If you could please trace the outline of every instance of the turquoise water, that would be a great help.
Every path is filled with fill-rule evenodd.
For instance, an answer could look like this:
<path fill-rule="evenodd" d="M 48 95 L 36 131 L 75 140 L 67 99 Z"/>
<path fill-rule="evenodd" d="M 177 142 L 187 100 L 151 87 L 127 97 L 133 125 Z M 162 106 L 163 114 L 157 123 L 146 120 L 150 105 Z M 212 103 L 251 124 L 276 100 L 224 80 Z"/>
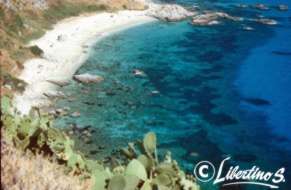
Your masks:
<path fill-rule="evenodd" d="M 81 138 L 76 137 L 77 147 L 86 151 L 88 157 L 100 158 L 123 146 L 128 142 L 140 139 L 147 131 L 153 131 L 157 133 L 159 140 L 159 153 L 169 149 L 185 170 L 192 171 L 195 164 L 201 160 L 208 160 L 218 165 L 223 158 L 230 154 L 234 163 L 247 167 L 256 164 L 265 170 L 273 171 L 279 167 L 287 167 L 285 186 L 281 189 L 290 188 L 291 150 L 290 146 L 291 136 L 291 64 L 290 60 L 291 44 L 291 17 L 290 12 L 279 12 L 275 10 L 264 12 L 251 9 L 237 9 L 232 4 L 239 1 L 194 1 L 204 7 L 218 10 L 222 10 L 237 16 L 254 17 L 258 14 L 268 15 L 280 22 L 279 26 L 267 26 L 253 23 L 237 23 L 226 21 L 220 25 L 209 27 L 199 27 L 190 25 L 188 21 L 173 23 L 156 22 L 132 28 L 106 38 L 96 44 L 88 60 L 80 69 L 78 73 L 86 72 L 103 76 L 106 80 L 99 84 L 82 85 L 74 82 L 63 90 L 74 97 L 74 101 L 59 100 L 58 107 L 69 106 L 72 111 L 80 111 L 81 117 L 77 118 L 63 117 L 57 121 L 57 125 L 65 128 L 71 123 L 76 123 L 79 127 L 89 126 L 95 130 L 90 143 L 84 143 Z M 135 68 L 141 70 L 147 75 L 143 77 L 135 77 L 132 72 Z M 255 31 L 242 31 L 242 24 L 246 24 L 254 27 Z M 96 154 L 89 151 L 95 150 L 101 144 L 106 150 Z M 206 189 L 220 188 L 207 184 L 200 184 Z M 190 6 L 193 1 L 183 2 Z M 248 186 L 244 186 L 237 189 L 243 189 Z M 252 185 L 249 189 L 255 189 Z"/>

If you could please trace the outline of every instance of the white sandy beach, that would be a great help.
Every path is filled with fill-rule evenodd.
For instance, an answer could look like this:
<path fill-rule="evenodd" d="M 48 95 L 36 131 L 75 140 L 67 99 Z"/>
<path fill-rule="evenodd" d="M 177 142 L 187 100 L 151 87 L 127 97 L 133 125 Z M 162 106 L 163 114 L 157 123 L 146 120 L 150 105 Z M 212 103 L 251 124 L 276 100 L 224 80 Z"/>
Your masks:
<path fill-rule="evenodd" d="M 90 50 L 90 46 L 97 42 L 100 39 L 113 33 L 130 27 L 154 21 L 156 20 L 146 15 L 146 11 L 121 11 L 117 13 L 98 13 L 93 15 L 81 16 L 64 20 L 55 25 L 52 30 L 48 31 L 44 36 L 37 40 L 31 42 L 29 45 L 36 45 L 44 51 L 43 57 L 29 60 L 24 65 L 24 69 L 19 78 L 28 83 L 28 85 L 23 94 L 16 95 L 14 99 L 14 106 L 23 114 L 27 114 L 32 106 L 39 106 L 48 105 L 50 102 L 44 94 L 57 90 L 57 86 L 47 81 L 48 80 L 70 80 L 74 74 L 84 62 L 88 56 L 88 51 Z"/>

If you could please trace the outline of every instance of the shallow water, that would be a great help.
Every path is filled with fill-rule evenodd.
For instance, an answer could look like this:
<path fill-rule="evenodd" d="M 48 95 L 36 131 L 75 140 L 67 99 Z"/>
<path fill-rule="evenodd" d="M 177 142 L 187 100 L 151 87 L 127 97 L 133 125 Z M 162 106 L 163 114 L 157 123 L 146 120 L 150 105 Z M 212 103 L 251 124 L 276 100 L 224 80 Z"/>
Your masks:
<path fill-rule="evenodd" d="M 252 17 L 261 14 L 273 16 L 281 22 L 278 26 L 266 26 L 254 23 L 236 23 L 226 21 L 220 25 L 209 27 L 199 27 L 190 25 L 188 21 L 176 23 L 167 23 L 157 22 L 135 27 L 108 37 L 96 44 L 88 60 L 77 73 L 82 73 L 86 72 L 103 76 L 106 80 L 99 84 L 82 85 L 74 82 L 63 90 L 75 98 L 73 102 L 63 100 L 59 101 L 58 106 L 69 106 L 72 111 L 81 111 L 81 118 L 64 117 L 58 120 L 56 125 L 64 127 L 73 122 L 82 127 L 88 125 L 92 126 L 98 133 L 94 133 L 92 144 L 85 144 L 77 140 L 77 147 L 88 151 L 93 150 L 100 144 L 105 145 L 106 151 L 96 154 L 87 154 L 91 157 L 101 157 L 120 147 L 125 146 L 127 142 L 141 138 L 147 131 L 153 131 L 157 133 L 159 141 L 160 152 L 170 150 L 185 170 L 193 171 L 193 165 L 201 160 L 208 160 L 218 165 L 223 158 L 230 154 L 234 163 L 238 163 L 242 166 L 249 167 L 256 164 L 266 171 L 273 171 L 279 167 L 287 167 L 286 179 L 291 179 L 289 169 L 291 169 L 291 150 L 290 146 L 291 136 L 290 124 L 291 118 L 291 79 L 290 46 L 291 42 L 290 11 L 282 13 L 275 10 L 262 12 L 251 9 L 239 9 L 232 6 L 236 1 L 226 1 L 222 3 L 217 1 L 204 1 L 202 6 L 225 11 L 234 15 Z M 132 74 L 133 69 L 143 70 L 146 76 L 142 77 L 137 77 Z M 255 31 L 242 31 L 242 24 L 246 24 L 254 27 Z M 216 189 L 210 184 L 201 184 L 206 189 Z M 290 181 L 286 181 L 285 187 L 290 187 Z M 152 92 L 159 91 L 158 95 Z"/>

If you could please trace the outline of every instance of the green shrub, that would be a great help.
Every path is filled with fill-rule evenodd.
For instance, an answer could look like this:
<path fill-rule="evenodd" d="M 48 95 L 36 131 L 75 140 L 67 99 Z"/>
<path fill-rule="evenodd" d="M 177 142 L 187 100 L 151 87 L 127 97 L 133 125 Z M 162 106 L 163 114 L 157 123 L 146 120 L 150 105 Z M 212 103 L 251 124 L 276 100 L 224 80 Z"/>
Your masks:
<path fill-rule="evenodd" d="M 4 71 L 1 71 L 1 80 L 3 80 L 3 84 L 6 85 L 4 84 L 11 86 L 11 88 L 19 92 L 23 92 L 25 88 L 26 84 L 24 81 L 19 79 Z"/>
<path fill-rule="evenodd" d="M 36 45 L 29 47 L 30 51 L 35 55 L 37 56 L 41 56 L 43 54 L 43 50 Z"/>
<path fill-rule="evenodd" d="M 1 18 L 0 23 L 2 19 L 4 19 L 5 14 L 4 13 L 4 7 L 3 9 L 0 5 L 0 20 Z"/>

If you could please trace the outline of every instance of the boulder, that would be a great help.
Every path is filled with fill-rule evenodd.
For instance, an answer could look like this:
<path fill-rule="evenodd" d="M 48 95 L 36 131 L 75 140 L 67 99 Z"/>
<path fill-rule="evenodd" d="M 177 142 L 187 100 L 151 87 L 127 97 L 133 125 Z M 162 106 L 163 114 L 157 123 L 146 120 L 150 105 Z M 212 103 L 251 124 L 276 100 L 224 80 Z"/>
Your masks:
<path fill-rule="evenodd" d="M 135 69 L 134 68 L 133 73 L 136 77 L 137 76 L 143 77 L 147 75 L 141 70 Z"/>
<path fill-rule="evenodd" d="M 287 5 L 282 4 L 278 5 L 278 10 L 283 11 L 288 11 L 289 7 L 288 9 L 288 5 Z"/>
<path fill-rule="evenodd" d="M 83 83 L 98 83 L 104 80 L 103 77 L 97 75 L 93 75 L 86 73 L 84 74 L 76 75 L 75 74 L 73 78 L 77 81 Z"/>
<path fill-rule="evenodd" d="M 166 4 L 168 5 L 160 5 L 153 8 L 146 14 L 161 20 L 168 21 L 177 21 L 182 20 L 195 15 L 195 13 L 187 10 L 181 6 L 177 5 L 172 5 Z"/>
<path fill-rule="evenodd" d="M 55 113 L 60 116 L 64 116 L 68 114 L 67 111 L 61 108 L 59 108 L 55 110 Z"/>
<path fill-rule="evenodd" d="M 257 4 L 255 4 L 254 7 L 255 8 L 259 10 L 269 10 L 269 7 L 263 4 L 259 3 Z"/>
<path fill-rule="evenodd" d="M 249 6 L 245 4 L 237 4 L 236 7 L 241 8 L 247 8 Z"/>
<path fill-rule="evenodd" d="M 253 27 L 247 26 L 243 26 L 243 30 L 248 31 L 253 31 L 255 29 Z"/>
<path fill-rule="evenodd" d="M 56 85 L 62 87 L 69 85 L 71 83 L 67 80 L 61 79 L 47 79 L 49 80 L 45 80 L 48 82 Z"/>
<path fill-rule="evenodd" d="M 65 35 L 61 35 L 63 34 L 57 36 L 57 41 L 61 42 L 66 40 L 67 38 L 67 36 Z"/>
<path fill-rule="evenodd" d="M 48 91 L 50 92 L 46 92 L 42 93 L 45 94 L 43 95 L 49 98 L 66 98 L 66 96 L 63 92 L 59 91 Z"/>
<path fill-rule="evenodd" d="M 276 25 L 279 23 L 277 21 L 273 19 L 264 18 L 260 18 L 258 19 L 254 19 L 254 21 L 262 24 L 269 25 Z"/>
<path fill-rule="evenodd" d="M 71 117 L 80 117 L 81 113 L 80 115 L 80 112 L 76 111 L 77 112 L 73 112 L 71 115 Z"/>

